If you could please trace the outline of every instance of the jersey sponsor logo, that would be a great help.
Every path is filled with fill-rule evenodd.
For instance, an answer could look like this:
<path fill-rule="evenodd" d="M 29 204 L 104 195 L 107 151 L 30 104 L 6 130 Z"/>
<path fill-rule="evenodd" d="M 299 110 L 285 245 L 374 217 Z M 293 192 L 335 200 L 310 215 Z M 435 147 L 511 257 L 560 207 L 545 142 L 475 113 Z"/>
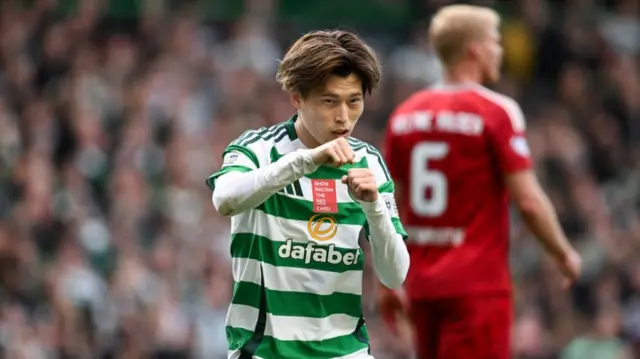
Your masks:
<path fill-rule="evenodd" d="M 239 158 L 239 154 L 236 152 L 230 152 L 225 155 L 223 161 L 223 165 L 230 165 L 236 162 Z"/>
<path fill-rule="evenodd" d="M 318 263 L 327 263 L 336 265 L 342 263 L 345 265 L 357 265 L 360 252 L 358 249 L 349 250 L 344 253 L 337 251 L 335 245 L 331 244 L 327 246 L 318 245 L 314 242 L 309 242 L 305 244 L 296 244 L 292 239 L 288 239 L 285 243 L 279 246 L 278 255 L 282 258 L 290 258 L 302 261 L 306 264 L 313 262 Z"/>
<path fill-rule="evenodd" d="M 331 216 L 322 214 L 316 214 L 309 219 L 307 224 L 307 228 L 309 233 L 312 238 L 318 241 L 327 241 L 333 238 L 337 233 L 337 223 L 335 218 Z"/>
<path fill-rule="evenodd" d="M 515 136 L 511 138 L 510 143 L 511 147 L 514 151 L 514 152 L 523 157 L 529 157 L 530 155 L 530 151 L 526 138 L 522 136 Z"/>
<path fill-rule="evenodd" d="M 389 212 L 390 216 L 394 217 L 398 217 L 400 215 L 399 214 L 396 202 L 393 194 L 391 193 L 383 193 L 381 195 Z"/>

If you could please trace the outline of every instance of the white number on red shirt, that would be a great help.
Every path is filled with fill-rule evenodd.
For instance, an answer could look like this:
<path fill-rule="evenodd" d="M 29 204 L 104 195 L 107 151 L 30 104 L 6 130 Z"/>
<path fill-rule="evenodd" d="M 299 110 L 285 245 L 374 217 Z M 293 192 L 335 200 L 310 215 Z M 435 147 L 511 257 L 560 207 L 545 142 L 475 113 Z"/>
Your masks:
<path fill-rule="evenodd" d="M 430 217 L 435 217 L 439 216 L 446 210 L 448 202 L 448 185 L 446 176 L 440 171 L 429 169 L 429 160 L 436 160 L 444 158 L 449 153 L 449 147 L 447 143 L 439 142 L 419 142 L 413 149 L 411 155 L 411 178 L 410 199 L 412 208 L 415 214 Z M 428 189 L 431 195 L 427 198 L 425 194 Z"/>

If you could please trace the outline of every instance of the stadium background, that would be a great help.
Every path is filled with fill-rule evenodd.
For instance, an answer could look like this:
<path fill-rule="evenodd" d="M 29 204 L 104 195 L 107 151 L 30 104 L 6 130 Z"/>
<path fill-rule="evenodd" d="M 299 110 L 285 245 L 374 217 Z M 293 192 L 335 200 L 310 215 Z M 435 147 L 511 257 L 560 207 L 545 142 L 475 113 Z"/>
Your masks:
<path fill-rule="evenodd" d="M 243 0 L 170 1 L 166 0 L 66 0 L 1 1 L 0 15 L 0 357 L 22 359 L 111 358 L 223 358 L 226 350 L 224 320 L 232 286 L 228 253 L 228 221 L 215 214 L 204 178 L 219 166 L 221 150 L 244 129 L 280 122 L 293 113 L 286 97 L 274 83 L 274 70 L 287 45 L 307 29 L 345 25 L 363 35 L 380 53 L 385 68 L 382 88 L 368 101 L 355 135 L 378 146 L 389 110 L 411 92 L 439 80 L 440 67 L 425 41 L 426 21 L 433 8 L 452 1 L 402 0 Z M 479 1 L 496 7 L 504 15 L 505 77 L 497 89 L 518 99 L 525 109 L 536 168 L 558 211 L 563 225 L 585 258 L 584 276 L 570 296 L 561 292 L 553 267 L 541 256 L 536 244 L 514 215 L 512 255 L 516 302 L 513 357 L 523 359 L 620 359 L 640 341 L 640 55 L 640 25 L 638 1 L 561 0 Z M 406 349 L 388 334 L 374 311 L 373 279 L 369 264 L 364 290 L 372 344 L 377 359 L 404 358 Z"/>

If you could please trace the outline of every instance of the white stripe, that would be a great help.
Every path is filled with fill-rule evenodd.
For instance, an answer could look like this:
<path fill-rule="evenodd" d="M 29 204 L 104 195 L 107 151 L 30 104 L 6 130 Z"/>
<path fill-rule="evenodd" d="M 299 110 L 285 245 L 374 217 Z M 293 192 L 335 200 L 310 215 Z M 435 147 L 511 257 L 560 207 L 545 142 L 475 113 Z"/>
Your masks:
<path fill-rule="evenodd" d="M 236 215 L 231 218 L 231 233 L 251 233 L 271 239 L 273 241 L 284 242 L 291 238 L 294 242 L 305 243 L 312 241 L 325 245 L 333 244 L 337 247 L 348 249 L 352 249 L 359 248 L 358 239 L 362 227 L 357 225 L 338 224 L 336 236 L 327 241 L 317 241 L 310 236 L 307 227 L 308 221 L 290 220 L 270 215 L 258 210 L 251 210 L 246 212 Z"/>
<path fill-rule="evenodd" d="M 358 351 L 344 356 L 333 358 L 334 359 L 374 359 L 374 357 L 368 354 L 368 348 L 365 348 Z"/>
<path fill-rule="evenodd" d="M 519 132 L 525 131 L 526 123 L 523 112 L 517 102 L 511 98 L 481 86 L 474 87 L 481 96 L 503 108 L 509 118 L 514 131 Z"/>
<path fill-rule="evenodd" d="M 323 318 L 315 318 L 284 316 L 277 316 L 267 313 L 266 319 L 265 335 L 271 336 L 280 340 L 315 341 L 325 340 L 341 336 L 352 334 L 358 323 L 359 318 L 353 317 L 343 314 L 336 314 Z M 241 328 L 253 331 L 255 324 L 255 320 L 258 316 L 258 309 L 243 305 L 232 304 L 230 307 L 230 314 L 228 317 L 227 325 L 238 328 Z"/>
<path fill-rule="evenodd" d="M 230 359 L 239 359 L 241 354 L 240 349 L 238 349 L 234 350 L 228 351 L 227 358 Z M 252 359 L 262 359 L 264 358 L 260 357 L 254 355 L 253 357 L 252 355 Z"/>
<path fill-rule="evenodd" d="M 374 357 L 368 354 L 368 348 L 366 348 L 350 354 L 344 356 L 333 358 L 331 359 L 374 359 Z M 232 351 L 228 351 L 228 359 L 240 359 L 240 350 L 238 349 Z M 262 357 L 252 356 L 252 359 L 263 359 Z"/>
<path fill-rule="evenodd" d="M 221 168 L 222 169 L 229 166 L 240 166 L 247 167 L 251 169 L 256 169 L 256 165 L 254 163 L 247 155 L 242 152 L 237 150 L 234 150 L 229 152 L 224 156 L 223 160 L 223 164 Z"/>
<path fill-rule="evenodd" d="M 231 326 L 236 328 L 243 329 L 253 332 L 255 329 L 259 313 L 259 310 L 255 308 L 249 306 L 237 304 L 231 304 L 227 313 L 226 321 L 227 325 Z"/>
<path fill-rule="evenodd" d="M 387 182 L 391 179 L 387 179 L 387 175 L 384 168 L 380 165 L 379 157 L 368 152 L 367 151 L 366 147 L 357 151 L 362 153 L 362 157 L 367 157 L 368 167 L 373 174 L 377 185 L 379 186 L 386 182 Z"/>
<path fill-rule="evenodd" d="M 262 263 L 265 287 L 269 289 L 281 291 L 300 292 L 306 292 L 321 295 L 329 295 L 335 293 L 346 293 L 358 295 L 362 295 L 362 271 L 358 270 L 353 270 L 340 273 L 336 273 L 311 269 L 287 267 L 277 267 L 266 263 Z M 254 283 L 260 285 L 260 262 L 254 259 L 242 258 L 236 258 L 232 261 L 233 275 L 235 281 L 245 281 Z"/>
<path fill-rule="evenodd" d="M 308 149 L 298 138 L 291 141 L 282 141 L 278 143 L 275 143 L 274 146 L 279 154 L 284 154 L 292 152 L 293 152 L 299 149 Z"/>

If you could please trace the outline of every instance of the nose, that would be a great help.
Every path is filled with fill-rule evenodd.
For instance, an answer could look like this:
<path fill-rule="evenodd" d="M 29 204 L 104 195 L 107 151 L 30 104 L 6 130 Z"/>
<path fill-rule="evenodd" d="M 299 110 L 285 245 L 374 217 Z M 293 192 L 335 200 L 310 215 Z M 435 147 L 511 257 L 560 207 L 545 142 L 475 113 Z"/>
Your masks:
<path fill-rule="evenodd" d="M 335 118 L 336 122 L 340 123 L 344 123 L 348 122 L 349 118 L 349 108 L 347 104 L 343 103 L 337 110 L 337 112 Z"/>

